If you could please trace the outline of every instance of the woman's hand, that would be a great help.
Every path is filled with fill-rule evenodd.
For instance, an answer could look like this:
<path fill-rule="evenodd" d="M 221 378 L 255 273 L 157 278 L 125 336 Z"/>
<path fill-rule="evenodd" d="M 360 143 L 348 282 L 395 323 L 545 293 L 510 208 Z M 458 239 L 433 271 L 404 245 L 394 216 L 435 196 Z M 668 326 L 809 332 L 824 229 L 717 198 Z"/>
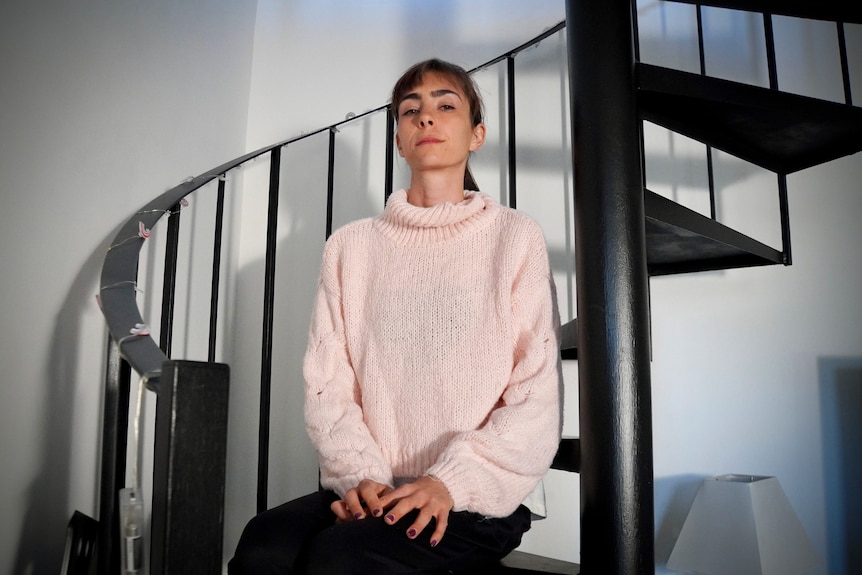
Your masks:
<path fill-rule="evenodd" d="M 448 514 L 455 504 L 448 490 L 442 482 L 429 476 L 423 476 L 415 481 L 401 486 L 380 496 L 378 500 L 384 509 L 391 507 L 387 513 L 384 520 L 391 525 L 396 523 L 404 516 L 415 509 L 419 511 L 417 518 L 407 530 L 407 536 L 412 539 L 416 538 L 428 525 L 433 518 L 436 522 L 435 529 L 430 538 L 431 547 L 436 546 L 442 539 L 448 524 Z"/>
<path fill-rule="evenodd" d="M 344 499 L 336 501 L 331 504 L 331 509 L 339 521 L 349 521 L 363 519 L 369 514 L 376 516 L 380 516 L 385 508 L 379 497 L 392 490 L 389 486 L 366 479 L 361 481 L 357 487 L 350 490 L 345 494 Z"/>

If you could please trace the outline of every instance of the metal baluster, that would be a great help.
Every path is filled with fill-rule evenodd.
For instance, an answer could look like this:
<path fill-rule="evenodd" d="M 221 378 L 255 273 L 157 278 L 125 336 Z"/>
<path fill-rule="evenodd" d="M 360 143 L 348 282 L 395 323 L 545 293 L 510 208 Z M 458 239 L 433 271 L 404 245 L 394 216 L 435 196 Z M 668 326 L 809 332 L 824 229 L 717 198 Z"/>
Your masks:
<path fill-rule="evenodd" d="M 792 265 L 792 254 L 790 234 L 789 210 L 786 173 L 778 173 L 779 202 L 782 238 L 782 253 L 784 265 Z"/>
<path fill-rule="evenodd" d="M 713 153 L 711 145 L 706 144 L 707 173 L 708 177 L 708 187 L 710 206 L 710 212 L 712 220 L 717 220 L 717 208 L 714 172 Z M 702 5 L 698 4 L 696 7 L 697 25 L 700 73 L 706 76 L 705 55 L 705 50 L 703 36 L 703 22 Z"/>
<path fill-rule="evenodd" d="M 853 103 L 852 99 L 851 86 L 847 48 L 844 24 L 843 22 L 836 22 L 837 31 L 839 46 L 839 54 L 841 62 L 842 76 L 845 98 L 845 103 L 849 105 Z"/>
<path fill-rule="evenodd" d="M 267 510 L 268 472 L 272 359 L 273 339 L 276 253 L 281 147 L 271 150 L 267 234 L 267 241 L 265 263 L 263 324 L 261 370 L 260 398 L 259 441 L 258 470 L 257 512 Z"/>
<path fill-rule="evenodd" d="M 160 347 L 167 357 L 171 357 L 171 352 L 177 276 L 177 264 L 180 223 L 180 204 L 176 203 L 171 209 L 168 221 L 167 240 L 165 254 L 160 336 Z"/>
<path fill-rule="evenodd" d="M 208 362 L 214 362 L 216 351 L 219 296 L 221 251 L 223 231 L 225 187 L 225 174 L 221 175 L 218 186 L 216 206 L 216 214 L 213 247 L 213 257 L 212 270 L 209 327 Z"/>
<path fill-rule="evenodd" d="M 515 65 L 514 55 L 508 55 L 507 60 L 508 118 L 508 157 L 509 179 L 509 207 L 513 208 L 517 208 L 516 171 L 516 149 L 515 86 Z"/>
<path fill-rule="evenodd" d="M 778 83 L 776 57 L 772 16 L 770 13 L 764 13 L 763 16 L 768 72 L 769 78 L 769 85 L 772 90 L 778 90 Z"/>
<path fill-rule="evenodd" d="M 329 129 L 328 171 L 327 195 L 326 216 L 326 238 L 328 239 L 332 232 L 333 222 L 334 185 L 335 148 L 335 136 L 337 131 L 334 127 Z"/>
<path fill-rule="evenodd" d="M 386 202 L 393 191 L 394 152 L 394 142 L 395 120 L 391 106 L 386 106 L 386 146 L 385 177 L 384 202 Z"/>

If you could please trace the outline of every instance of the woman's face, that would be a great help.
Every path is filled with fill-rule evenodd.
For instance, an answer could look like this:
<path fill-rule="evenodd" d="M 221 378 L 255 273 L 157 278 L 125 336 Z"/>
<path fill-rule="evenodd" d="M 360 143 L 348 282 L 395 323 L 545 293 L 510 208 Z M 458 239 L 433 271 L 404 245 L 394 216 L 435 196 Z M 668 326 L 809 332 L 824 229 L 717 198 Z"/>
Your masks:
<path fill-rule="evenodd" d="M 462 178 L 470 152 L 479 149 L 485 140 L 485 125 L 472 126 L 469 104 L 461 89 L 446 76 L 434 72 L 425 74 L 420 83 L 403 98 L 397 111 L 398 117 L 396 144 L 400 153 L 414 172 L 433 170 L 452 170 L 454 176 Z"/>

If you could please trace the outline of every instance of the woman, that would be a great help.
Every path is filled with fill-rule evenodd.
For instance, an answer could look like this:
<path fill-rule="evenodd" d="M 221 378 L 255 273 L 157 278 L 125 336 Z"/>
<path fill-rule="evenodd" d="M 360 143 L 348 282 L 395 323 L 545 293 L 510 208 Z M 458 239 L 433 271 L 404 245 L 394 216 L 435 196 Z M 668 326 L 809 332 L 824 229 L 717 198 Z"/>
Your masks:
<path fill-rule="evenodd" d="M 458 572 L 477 568 L 502 558 L 518 545 L 532 518 L 524 503 L 548 469 L 559 444 L 561 389 L 556 298 L 542 231 L 533 220 L 476 191 L 468 166 L 468 156 L 485 142 L 481 100 L 469 75 L 461 67 L 434 59 L 412 66 L 394 86 L 391 106 L 397 120 L 396 145 L 411 170 L 410 187 L 392 194 L 382 215 L 354 222 L 336 231 L 326 244 L 304 365 L 306 429 L 319 455 L 322 490 L 262 513 L 247 525 L 229 567 L 230 573 L 374 574 Z"/>

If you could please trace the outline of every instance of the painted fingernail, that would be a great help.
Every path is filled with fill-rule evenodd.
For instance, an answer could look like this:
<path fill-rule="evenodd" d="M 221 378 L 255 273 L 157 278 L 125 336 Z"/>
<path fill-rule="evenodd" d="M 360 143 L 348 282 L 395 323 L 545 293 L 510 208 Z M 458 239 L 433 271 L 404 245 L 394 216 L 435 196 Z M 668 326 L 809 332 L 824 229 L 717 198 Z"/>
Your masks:
<path fill-rule="evenodd" d="M 412 528 L 407 531 L 407 534 L 410 539 L 411 537 L 411 539 L 416 537 L 417 533 L 415 529 Z"/>
<path fill-rule="evenodd" d="M 386 521 L 390 523 L 394 523 L 395 522 L 395 518 L 394 515 L 390 514 L 385 517 Z"/>
<path fill-rule="evenodd" d="M 363 516 L 364 515 L 360 512 L 356 512 L 358 513 L 354 513 L 354 518 L 357 519 L 357 520 L 362 518 Z"/>
<path fill-rule="evenodd" d="M 430 545 L 432 548 L 437 546 L 438 542 L 436 539 L 432 539 L 430 542 Z"/>
<path fill-rule="evenodd" d="M 381 515 L 382 511 L 379 509 L 376 509 L 372 510 L 372 515 L 375 517 L 377 517 Z"/>

